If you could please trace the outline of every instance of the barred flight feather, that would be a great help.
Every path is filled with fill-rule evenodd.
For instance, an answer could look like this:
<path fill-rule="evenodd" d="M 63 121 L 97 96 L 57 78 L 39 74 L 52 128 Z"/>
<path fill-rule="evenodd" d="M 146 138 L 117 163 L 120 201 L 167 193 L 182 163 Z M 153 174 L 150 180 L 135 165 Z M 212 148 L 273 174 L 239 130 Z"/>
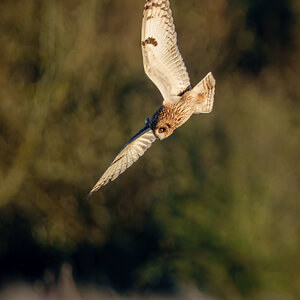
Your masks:
<path fill-rule="evenodd" d="M 176 33 L 169 1 L 167 0 L 148 0 L 145 5 L 142 26 L 141 42 L 142 48 L 143 60 L 145 72 L 158 88 L 160 91 L 164 99 L 164 103 L 178 100 L 180 94 L 190 86 L 190 80 L 183 60 L 177 45 L 177 35 Z"/>
<path fill-rule="evenodd" d="M 156 139 L 155 135 L 150 127 L 146 125 L 145 127 L 134 136 L 132 137 L 115 158 L 103 175 L 95 185 L 90 192 L 89 196 L 96 191 L 109 182 L 114 180 L 142 156 L 152 144 Z"/>

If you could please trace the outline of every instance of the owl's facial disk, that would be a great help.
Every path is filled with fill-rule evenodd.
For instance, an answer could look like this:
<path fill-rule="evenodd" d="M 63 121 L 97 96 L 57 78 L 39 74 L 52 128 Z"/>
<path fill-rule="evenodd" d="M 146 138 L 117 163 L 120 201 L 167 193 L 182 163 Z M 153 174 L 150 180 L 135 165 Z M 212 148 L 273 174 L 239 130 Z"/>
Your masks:
<path fill-rule="evenodd" d="M 163 123 L 158 123 L 155 128 L 154 131 L 156 137 L 160 140 L 162 140 L 168 137 L 172 134 L 174 130 L 170 125 L 171 124 Z"/>

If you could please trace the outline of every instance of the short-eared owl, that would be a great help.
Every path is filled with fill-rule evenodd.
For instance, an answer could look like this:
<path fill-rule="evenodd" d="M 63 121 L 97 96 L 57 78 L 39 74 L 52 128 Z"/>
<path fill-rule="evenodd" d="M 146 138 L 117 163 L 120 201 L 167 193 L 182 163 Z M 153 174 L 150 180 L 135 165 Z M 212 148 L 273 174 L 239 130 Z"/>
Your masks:
<path fill-rule="evenodd" d="M 177 46 L 177 36 L 174 25 L 169 0 L 146 0 L 143 13 L 141 41 L 144 69 L 149 78 L 151 79 L 160 91 L 163 97 L 163 102 L 160 108 L 156 111 L 152 117 L 145 120 L 145 127 L 130 139 L 113 161 L 103 175 L 92 189 L 89 195 L 96 191 L 109 182 L 114 180 L 142 156 L 156 139 L 162 140 L 170 136 L 174 131 L 177 128 L 187 121 L 193 114 L 206 113 L 211 112 L 213 106 L 215 87 L 215 81 L 213 75 L 209 73 L 194 87 L 192 88 L 186 68 L 181 55 Z"/>

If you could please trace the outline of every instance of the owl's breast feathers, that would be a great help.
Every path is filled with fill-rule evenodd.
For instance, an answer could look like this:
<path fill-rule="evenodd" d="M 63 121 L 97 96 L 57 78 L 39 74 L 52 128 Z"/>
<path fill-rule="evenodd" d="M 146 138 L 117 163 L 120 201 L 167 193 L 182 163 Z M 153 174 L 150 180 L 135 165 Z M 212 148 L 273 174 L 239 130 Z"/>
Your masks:
<path fill-rule="evenodd" d="M 162 105 L 154 114 L 151 119 L 151 127 L 154 131 L 158 124 L 162 122 L 164 123 L 168 123 L 174 130 L 184 124 L 191 116 L 194 112 L 195 104 L 195 99 L 189 97 L 189 93 L 185 93 L 178 101 L 174 102 L 169 102 Z"/>

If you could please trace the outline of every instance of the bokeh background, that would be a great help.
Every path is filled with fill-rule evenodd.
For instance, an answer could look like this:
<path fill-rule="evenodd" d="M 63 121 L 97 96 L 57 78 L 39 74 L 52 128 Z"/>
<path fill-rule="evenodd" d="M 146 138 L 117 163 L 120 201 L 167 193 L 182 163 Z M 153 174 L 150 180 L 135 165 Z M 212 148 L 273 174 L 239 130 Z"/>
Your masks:
<path fill-rule="evenodd" d="M 8 294 L 7 287 L 22 282 L 30 292 L 46 296 L 61 283 L 63 273 L 78 287 L 111 288 L 119 298 L 134 292 L 143 295 L 156 294 L 177 298 L 184 286 L 214 299 L 300 299 L 300 131 L 300 2 L 296 0 L 257 0 L 171 1 L 180 49 L 194 85 L 211 70 L 217 81 L 214 111 L 210 114 L 194 116 L 167 140 L 155 143 L 141 159 L 114 182 L 104 187 L 89 200 L 83 200 L 85 196 L 126 141 L 144 125 L 144 118 L 152 115 L 162 102 L 161 94 L 144 74 L 140 46 L 140 34 L 143 0 L 1 0 L 0 5 L 0 295 L 3 299 L 25 299 L 25 294 L 12 287 Z M 76 299 L 67 292 L 55 299 Z M 200 294 L 192 292 L 194 299 L 200 299 Z M 114 299 L 102 294 L 101 299 Z"/>

